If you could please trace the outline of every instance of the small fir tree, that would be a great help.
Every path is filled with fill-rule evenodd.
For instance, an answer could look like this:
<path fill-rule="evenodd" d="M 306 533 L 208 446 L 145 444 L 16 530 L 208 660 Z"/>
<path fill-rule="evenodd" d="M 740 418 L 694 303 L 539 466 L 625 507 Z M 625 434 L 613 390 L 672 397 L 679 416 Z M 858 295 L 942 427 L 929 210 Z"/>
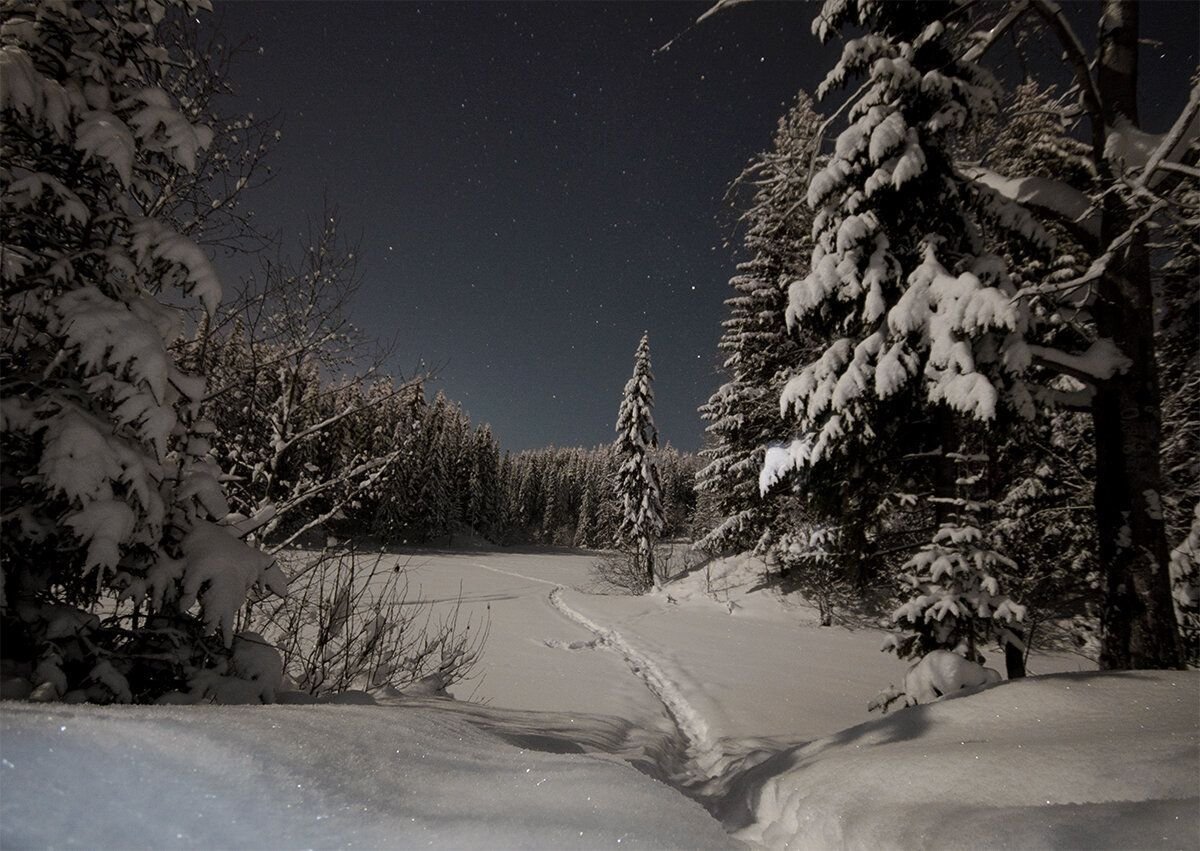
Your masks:
<path fill-rule="evenodd" d="M 992 506 L 971 496 L 979 488 L 982 476 L 969 468 L 987 461 L 985 456 L 951 455 L 961 472 L 957 482 L 958 494 L 952 498 L 934 497 L 945 510 L 941 524 L 931 540 L 905 566 L 904 582 L 908 589 L 907 599 L 893 614 L 893 620 L 909 630 L 902 636 L 891 640 L 887 646 L 903 658 L 919 658 L 936 649 L 955 650 L 973 661 L 983 661 L 978 648 L 992 640 L 1006 649 L 1024 650 L 1021 639 L 1009 626 L 1024 619 L 1025 610 L 1000 592 L 998 578 L 1004 570 L 1015 571 L 1017 566 L 994 549 L 982 516 Z"/>

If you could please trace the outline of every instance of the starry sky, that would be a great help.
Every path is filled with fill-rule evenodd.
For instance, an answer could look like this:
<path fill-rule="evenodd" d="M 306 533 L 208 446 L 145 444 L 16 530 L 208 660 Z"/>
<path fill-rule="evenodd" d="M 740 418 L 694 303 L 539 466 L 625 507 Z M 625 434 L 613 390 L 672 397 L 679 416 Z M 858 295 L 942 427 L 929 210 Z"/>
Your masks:
<path fill-rule="evenodd" d="M 392 368 L 407 376 L 422 363 L 436 367 L 436 383 L 478 423 L 488 422 L 506 449 L 607 443 L 640 335 L 649 332 L 661 439 L 687 451 L 701 448 L 704 425 L 695 410 L 721 382 L 716 346 L 739 236 L 726 189 L 754 154 L 767 148 L 777 120 L 801 87 L 811 91 L 837 56 L 839 45 L 820 46 L 810 34 L 813 3 L 745 3 L 689 30 L 710 3 L 515 3 L 269 2 L 218 0 L 213 22 L 230 42 L 253 41 L 234 69 L 235 109 L 279 117 L 283 136 L 268 159 L 274 178 L 247 200 L 260 222 L 272 222 L 292 248 L 327 199 L 337 206 L 344 231 L 358 241 L 363 284 L 353 317 L 368 334 L 398 341 Z M 1160 72 L 1143 74 L 1147 130 L 1187 99 L 1187 68 L 1194 67 L 1198 3 L 1162 1 L 1143 11 L 1143 31 L 1163 57 Z M 218 258 L 228 274 L 238 274 L 236 262 Z"/>

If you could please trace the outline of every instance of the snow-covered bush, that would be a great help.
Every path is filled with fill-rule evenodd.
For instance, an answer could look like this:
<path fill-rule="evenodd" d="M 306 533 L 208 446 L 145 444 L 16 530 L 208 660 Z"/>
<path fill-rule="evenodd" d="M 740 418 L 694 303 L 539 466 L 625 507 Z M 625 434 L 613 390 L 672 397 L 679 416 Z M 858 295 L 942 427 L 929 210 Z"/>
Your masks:
<path fill-rule="evenodd" d="M 591 575 L 600 590 L 607 591 L 611 589 L 636 595 L 644 594 L 651 589 L 652 584 L 649 580 L 644 562 L 636 548 L 618 548 L 606 552 L 592 564 Z"/>
<path fill-rule="evenodd" d="M 168 691 L 189 691 L 196 680 L 225 665 L 234 643 L 234 615 L 252 587 L 285 593 L 283 576 L 269 559 L 219 525 L 229 512 L 208 447 L 212 426 L 198 416 L 205 381 L 178 368 L 168 348 L 184 329 L 179 304 L 198 304 L 211 315 L 221 298 L 220 284 L 202 249 L 155 215 L 164 183 L 176 172 L 190 173 L 212 141 L 212 129 L 193 120 L 164 84 L 174 59 L 156 34 L 167 15 L 195 14 L 201 2 L 91 4 L 3 2 L 0 36 L 0 115 L 4 128 L 0 176 L 0 280 L 3 284 L 0 408 L 3 565 L 3 655 L 29 679 L 37 697 L 121 701 L 154 699 Z"/>
<path fill-rule="evenodd" d="M 869 706 L 871 711 L 878 710 L 885 714 L 893 703 L 901 699 L 908 706 L 930 703 L 942 697 L 965 689 L 976 688 L 997 683 L 1002 680 L 999 672 L 946 650 L 936 650 L 927 654 L 912 666 L 906 675 L 903 690 L 892 687 L 883 691 Z"/>
<path fill-rule="evenodd" d="M 354 689 L 371 692 L 413 692 L 444 694 L 447 688 L 469 677 L 486 641 L 490 621 L 462 617 L 460 600 L 444 613 L 435 612 L 432 604 L 410 597 L 405 565 L 386 562 L 382 554 L 367 555 L 351 550 L 326 550 L 316 554 L 297 551 L 286 556 L 291 592 L 286 599 L 264 601 L 248 607 L 243 616 L 244 627 L 278 648 L 288 685 L 314 695 Z"/>

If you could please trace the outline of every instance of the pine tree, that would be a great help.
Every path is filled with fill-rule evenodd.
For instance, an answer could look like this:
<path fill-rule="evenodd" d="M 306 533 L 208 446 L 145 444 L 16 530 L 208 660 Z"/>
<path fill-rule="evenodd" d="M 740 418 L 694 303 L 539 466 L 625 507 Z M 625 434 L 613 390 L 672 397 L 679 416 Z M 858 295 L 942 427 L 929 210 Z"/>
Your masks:
<path fill-rule="evenodd" d="M 964 451 L 970 421 L 993 422 L 1004 405 L 1028 417 L 1034 413 L 1031 394 L 1021 377 L 1030 357 L 1023 335 L 1029 321 L 1003 258 L 993 252 L 982 234 L 997 232 L 1026 251 L 1047 253 L 1053 243 L 1030 215 L 963 177 L 953 163 L 957 141 L 982 117 L 995 113 L 998 88 L 990 76 L 962 54 L 964 24 L 951 14 L 954 4 L 877 5 L 865 2 L 828 2 L 813 29 L 825 40 L 843 26 L 864 26 L 867 33 L 847 40 L 840 60 L 817 91 L 822 96 L 857 74 L 867 79 L 848 104 L 846 129 L 838 136 L 832 154 L 810 181 L 807 200 L 816 212 L 809 272 L 789 286 L 787 323 L 827 343 L 817 357 L 805 358 L 783 389 L 781 404 L 794 415 L 797 435 L 788 446 L 769 452 L 762 482 L 768 487 L 795 469 L 822 482 L 851 479 L 854 491 L 892 475 L 891 438 L 904 428 L 904 444 L 936 461 L 922 477 L 934 494 L 929 505 L 943 527 L 950 519 L 955 490 L 954 453 Z M 991 577 L 979 563 L 979 583 Z"/>
<path fill-rule="evenodd" d="M 663 517 L 657 469 L 651 451 L 657 447 L 658 438 L 652 415 L 653 395 L 648 335 L 643 335 L 637 350 L 633 375 L 625 386 L 616 426 L 617 438 L 614 444 L 614 456 L 619 464 L 615 492 L 621 504 L 622 513 L 616 536 L 618 543 L 630 549 L 637 569 L 644 571 L 649 586 L 657 586 L 658 580 L 654 565 L 654 545 L 663 529 Z"/>
<path fill-rule="evenodd" d="M 492 540 L 498 534 L 500 505 L 500 470 L 499 451 L 489 426 L 485 424 L 476 429 L 472 449 L 472 469 L 470 482 L 467 521 L 480 534 Z"/>
<path fill-rule="evenodd" d="M 755 187 L 751 205 L 742 218 L 747 227 L 743 245 L 751 255 L 729 284 L 736 293 L 724 302 L 728 310 L 719 347 L 725 356 L 722 369 L 729 378 L 700 409 L 711 444 L 701 453 L 708 463 L 697 475 L 697 488 L 714 495 L 721 518 L 695 545 L 700 549 L 715 551 L 753 548 L 769 524 L 773 497 L 764 498 L 759 492 L 758 479 L 768 444 L 777 439 L 779 416 L 778 400 L 787 366 L 798 360 L 798 338 L 788 333 L 782 319 L 787 305 L 786 282 L 806 268 L 811 244 L 811 217 L 805 214 L 806 175 L 818 134 L 819 120 L 808 97 L 803 92 L 779 123 L 772 150 L 759 156 L 734 184 Z"/>
<path fill-rule="evenodd" d="M 583 495 L 573 542 L 573 546 L 577 548 L 587 548 L 593 545 L 595 531 L 594 526 L 594 511 L 591 488 L 584 487 Z"/>
<path fill-rule="evenodd" d="M 1023 650 L 1023 641 L 1008 627 L 1012 622 L 1024 620 L 1024 607 L 1015 604 L 999 591 L 1000 571 L 1017 567 L 1010 559 L 995 551 L 981 515 L 992 506 L 975 498 L 983 476 L 971 467 L 986 463 L 987 456 L 951 455 L 959 471 L 956 496 L 946 501 L 948 510 L 932 540 L 906 564 L 907 600 L 892 614 L 895 621 L 910 631 L 889 645 L 903 658 L 919 657 L 937 649 L 955 649 L 973 661 L 983 661 L 978 647 L 991 640 L 1003 647 Z"/>
<path fill-rule="evenodd" d="M 419 535 L 422 540 L 439 538 L 451 532 L 455 509 L 454 495 L 451 489 L 453 485 L 453 459 L 450 448 L 451 406 L 443 392 L 438 391 L 422 426 L 422 439 L 418 453 L 422 466 L 419 476 L 420 486 L 416 497 Z"/>
<path fill-rule="evenodd" d="M 117 2 L 95 5 L 4 2 L 0 50 L 0 119 L 3 123 L 0 224 L 3 292 L 0 408 L 3 412 L 3 584 L 0 599 L 4 655 L 23 664 L 39 696 L 104 701 L 152 700 L 174 689 L 198 699 L 217 690 L 219 677 L 236 672 L 233 620 L 253 585 L 284 593 L 286 582 L 271 558 L 241 542 L 224 521 L 229 510 L 207 439 L 213 426 L 199 417 L 205 381 L 178 368 L 168 347 L 182 333 L 175 304 L 198 304 L 211 316 L 221 298 L 220 284 L 202 249 L 155 215 L 155 200 L 175 174 L 191 174 L 214 135 L 166 83 L 177 60 L 158 37 L 165 15 L 193 14 L 197 4 Z M 89 612 L 102 598 L 111 614 L 101 617 Z"/>

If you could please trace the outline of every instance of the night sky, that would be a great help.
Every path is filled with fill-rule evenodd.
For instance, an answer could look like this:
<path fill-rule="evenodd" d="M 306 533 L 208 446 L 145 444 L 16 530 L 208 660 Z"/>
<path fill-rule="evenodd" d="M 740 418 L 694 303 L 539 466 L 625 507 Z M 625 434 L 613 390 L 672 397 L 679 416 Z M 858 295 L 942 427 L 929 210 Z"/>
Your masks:
<path fill-rule="evenodd" d="M 259 220 L 281 231 L 291 250 L 328 198 L 339 210 L 343 231 L 357 239 L 364 280 L 354 318 L 370 335 L 399 339 L 393 370 L 410 375 L 421 361 L 437 368 L 436 387 L 463 404 L 476 423 L 489 422 L 505 449 L 609 443 L 620 398 L 641 333 L 650 332 L 660 438 L 688 451 L 700 448 L 704 426 L 695 410 L 720 383 L 716 346 L 737 245 L 736 216 L 723 199 L 729 184 L 754 154 L 768 147 L 777 120 L 800 87 L 811 91 L 837 56 L 839 45 L 820 46 L 809 32 L 816 4 L 763 2 L 740 5 L 684 33 L 710 3 L 486 3 L 216 2 L 215 21 L 230 42 L 252 37 L 254 47 L 233 69 L 240 110 L 281 117 L 283 136 L 268 160 L 275 178 L 247 200 Z M 1162 2 L 1144 8 L 1143 35 L 1167 42 L 1146 47 L 1161 62 L 1146 62 L 1143 126 L 1154 131 L 1187 99 L 1187 69 L 1195 66 L 1198 3 Z M 670 51 L 653 52 L 679 34 Z M 238 265 L 218 258 L 230 275 Z"/>

